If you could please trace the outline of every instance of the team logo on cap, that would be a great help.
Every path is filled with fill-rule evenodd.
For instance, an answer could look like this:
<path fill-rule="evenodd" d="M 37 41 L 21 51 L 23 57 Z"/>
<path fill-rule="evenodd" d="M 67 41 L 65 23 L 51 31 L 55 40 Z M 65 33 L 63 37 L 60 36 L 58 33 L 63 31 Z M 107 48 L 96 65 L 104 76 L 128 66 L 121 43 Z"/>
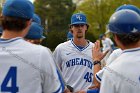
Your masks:
<path fill-rule="evenodd" d="M 79 15 L 76 15 L 76 18 L 81 21 L 82 19 L 83 18 Z"/>

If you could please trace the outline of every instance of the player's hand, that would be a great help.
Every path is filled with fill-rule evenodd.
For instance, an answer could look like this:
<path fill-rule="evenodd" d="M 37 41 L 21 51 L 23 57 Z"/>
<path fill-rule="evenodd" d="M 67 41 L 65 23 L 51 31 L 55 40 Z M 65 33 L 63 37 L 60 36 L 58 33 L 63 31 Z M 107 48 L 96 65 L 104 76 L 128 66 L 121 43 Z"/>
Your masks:
<path fill-rule="evenodd" d="M 66 87 L 63 93 L 71 93 L 73 92 L 69 92 L 71 91 L 67 88 Z"/>
<path fill-rule="evenodd" d="M 92 49 L 92 54 L 93 60 L 97 61 L 101 61 L 106 55 L 109 51 L 109 50 L 104 53 L 101 52 L 100 45 L 100 41 L 98 39 L 95 43 L 95 44 Z"/>

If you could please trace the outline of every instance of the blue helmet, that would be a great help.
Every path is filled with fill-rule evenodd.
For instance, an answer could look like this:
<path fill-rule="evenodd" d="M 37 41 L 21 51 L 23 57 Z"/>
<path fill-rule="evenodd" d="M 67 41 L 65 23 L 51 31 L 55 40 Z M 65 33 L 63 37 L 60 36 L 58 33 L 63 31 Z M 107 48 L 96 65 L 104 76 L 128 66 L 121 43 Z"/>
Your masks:
<path fill-rule="evenodd" d="M 140 9 L 137 7 L 133 5 L 127 4 L 129 5 L 124 4 L 126 5 L 122 5 L 116 9 L 116 12 L 120 10 L 122 10 L 127 9 L 132 10 L 139 14 L 140 16 Z"/>
<path fill-rule="evenodd" d="M 108 26 L 109 31 L 113 33 L 120 34 L 126 34 L 131 33 L 140 32 L 140 15 L 139 15 L 135 12 L 131 10 L 125 9 L 126 10 L 121 10 L 114 13 L 110 18 Z"/>
<path fill-rule="evenodd" d="M 71 25 L 78 24 L 87 24 L 87 22 L 86 15 L 85 15 L 82 13 L 75 13 L 77 14 L 73 14 L 71 18 Z"/>
<path fill-rule="evenodd" d="M 24 37 L 27 39 L 40 39 L 45 38 L 43 35 L 43 27 L 37 23 L 33 22 L 32 23 L 28 32 L 26 36 Z"/>
<path fill-rule="evenodd" d="M 28 0 L 6 0 L 6 1 L 3 7 L 2 11 L 2 15 L 5 16 L 20 17 L 18 18 L 31 19 L 33 17 L 34 11 L 34 5 Z"/>
<path fill-rule="evenodd" d="M 73 34 L 69 31 L 67 34 L 67 39 L 69 40 L 73 38 Z"/>
<path fill-rule="evenodd" d="M 41 21 L 40 17 L 36 14 L 34 14 L 33 17 L 33 22 L 35 22 L 41 25 Z"/>

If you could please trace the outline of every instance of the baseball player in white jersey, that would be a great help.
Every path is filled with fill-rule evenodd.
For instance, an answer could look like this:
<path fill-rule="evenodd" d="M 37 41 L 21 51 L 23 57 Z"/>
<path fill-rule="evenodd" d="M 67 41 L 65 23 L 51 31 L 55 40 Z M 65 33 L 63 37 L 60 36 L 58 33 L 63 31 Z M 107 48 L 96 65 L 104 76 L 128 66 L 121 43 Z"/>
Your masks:
<path fill-rule="evenodd" d="M 54 58 L 55 58 L 58 65 L 62 71 L 62 74 L 67 84 L 73 87 L 75 92 L 80 90 L 82 89 L 87 90 L 93 83 L 93 70 L 94 66 L 93 65 L 92 52 L 92 48 L 94 44 L 91 42 L 85 39 L 85 34 L 88 28 L 88 23 L 87 25 L 86 17 L 84 14 L 80 13 L 75 13 L 77 14 L 73 14 L 71 18 L 71 26 L 70 24 L 71 31 L 73 34 L 73 39 L 70 40 L 66 42 L 59 44 L 56 48 L 54 52 Z"/>
<path fill-rule="evenodd" d="M 121 49 L 117 49 L 112 52 L 107 60 L 106 65 L 107 66 L 114 62 L 115 59 L 119 57 L 117 56 L 120 56 L 122 52 L 122 50 Z M 99 83 L 100 81 L 101 83 L 102 75 L 103 77 L 104 68 L 102 69 L 98 72 L 97 72 L 95 76 Z"/>
<path fill-rule="evenodd" d="M 106 65 L 107 66 L 108 66 L 112 63 L 113 63 L 116 58 L 118 58 L 118 56 L 120 56 L 122 52 L 122 49 L 119 48 L 119 49 L 114 50 L 111 54 L 107 60 Z M 139 8 L 133 5 L 128 4 L 130 5 L 128 5 L 124 4 L 126 5 L 122 5 L 116 9 L 116 11 L 128 9 L 133 11 L 139 14 L 140 16 L 140 12 Z M 98 72 L 97 72 L 95 76 L 98 81 L 101 82 L 102 76 L 103 76 L 104 68 L 103 69 Z M 98 54 L 98 52 L 97 52 L 93 54 Z M 95 79 L 94 81 L 96 81 Z M 95 47 L 96 47 L 96 46 L 95 45 Z"/>
<path fill-rule="evenodd" d="M 109 38 L 108 37 L 107 38 L 105 34 L 101 34 L 99 38 L 100 38 L 103 46 L 102 51 L 104 52 L 108 50 L 112 51 L 113 50 L 112 46 L 114 45 L 113 41 Z"/>
<path fill-rule="evenodd" d="M 59 73 L 54 63 L 53 57 L 52 56 L 50 52 L 47 48 L 37 45 L 35 45 L 25 41 L 23 38 L 27 33 L 30 27 L 31 22 L 32 20 L 31 19 L 34 13 L 34 8 L 32 4 L 32 3 L 27 0 L 12 0 L 8 1 L 8 0 L 7 1 L 4 6 L 2 12 L 2 25 L 3 31 L 2 35 L 0 39 L 0 93 L 62 93 L 64 90 L 64 85 L 61 78 Z"/>
<path fill-rule="evenodd" d="M 121 54 L 115 61 L 105 68 L 102 80 L 100 91 L 100 93 L 139 93 L 140 89 L 140 71 L 139 73 L 140 67 L 140 58 L 139 60 L 140 52 L 140 15 L 137 13 L 131 10 L 125 9 L 126 10 L 121 10 L 114 13 L 110 18 L 108 26 L 109 31 L 113 33 L 113 36 L 116 43 L 123 51 Z"/>
<path fill-rule="evenodd" d="M 108 52 L 101 62 L 102 62 L 102 66 L 103 68 L 106 64 L 108 58 L 114 49 L 115 49 L 114 44 L 112 40 L 110 38 L 106 37 L 106 34 L 102 34 L 98 37 L 102 40 L 101 41 L 103 47 L 102 50 L 104 54 L 107 50 Z"/>

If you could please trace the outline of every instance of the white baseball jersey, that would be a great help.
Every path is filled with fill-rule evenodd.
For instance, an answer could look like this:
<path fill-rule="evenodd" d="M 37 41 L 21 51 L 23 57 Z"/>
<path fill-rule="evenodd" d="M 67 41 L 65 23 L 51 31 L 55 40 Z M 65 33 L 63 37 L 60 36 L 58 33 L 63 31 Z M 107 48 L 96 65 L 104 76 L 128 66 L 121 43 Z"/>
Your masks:
<path fill-rule="evenodd" d="M 54 93 L 54 92 L 58 93 L 62 93 L 62 92 L 64 89 L 64 85 L 63 85 L 60 77 L 53 60 L 52 56 L 47 48 L 39 45 L 35 45 L 25 41 L 25 40 L 19 37 L 17 38 L 10 39 L 8 40 L 0 39 L 0 93 Z"/>
<path fill-rule="evenodd" d="M 140 48 L 136 48 L 132 49 L 128 49 L 123 51 L 122 53 L 115 61 L 105 68 L 104 74 L 102 80 L 101 84 L 100 93 L 139 93 L 140 91 L 140 57 L 139 59 L 140 55 Z"/>
<path fill-rule="evenodd" d="M 103 52 L 103 53 L 107 51 L 108 49 L 109 51 L 106 55 L 102 61 L 103 66 L 105 63 L 106 65 L 107 60 L 112 52 L 113 51 L 112 47 L 113 43 L 111 39 L 109 38 L 105 38 L 105 40 L 102 40 L 103 50 L 102 48 Z"/>
<path fill-rule="evenodd" d="M 106 63 L 106 67 L 107 66 L 113 62 L 114 62 L 114 61 L 117 57 L 121 55 L 122 51 L 121 49 L 117 49 L 113 51 L 110 55 Z M 102 69 L 98 72 L 97 72 L 95 76 L 98 81 L 101 82 L 102 77 L 104 72 L 104 68 Z"/>
<path fill-rule="evenodd" d="M 108 50 L 112 50 L 111 44 L 112 46 L 114 44 L 110 38 L 105 38 L 105 40 L 102 40 L 103 49 L 103 53 L 104 52 Z"/>
<path fill-rule="evenodd" d="M 94 44 L 90 42 L 89 43 L 87 46 L 82 49 L 80 49 L 74 44 L 73 40 L 69 40 L 69 41 L 59 44 L 56 48 L 54 52 L 54 58 L 55 58 L 57 63 L 62 71 L 62 74 L 66 82 L 66 83 L 74 88 L 74 91 L 79 91 L 77 90 L 85 89 L 85 90 L 89 88 L 92 85 L 93 81 L 93 65 L 92 52 L 92 48 Z"/>

